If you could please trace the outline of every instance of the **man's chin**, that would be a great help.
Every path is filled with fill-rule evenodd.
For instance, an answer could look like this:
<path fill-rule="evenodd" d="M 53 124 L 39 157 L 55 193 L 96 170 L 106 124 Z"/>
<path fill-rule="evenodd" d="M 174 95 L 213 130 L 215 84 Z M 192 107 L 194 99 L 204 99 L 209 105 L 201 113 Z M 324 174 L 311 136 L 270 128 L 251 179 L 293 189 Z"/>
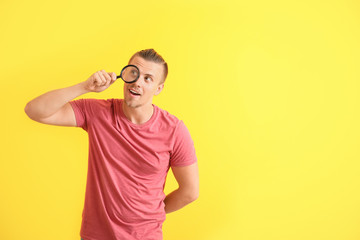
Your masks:
<path fill-rule="evenodd" d="M 124 101 L 127 106 L 133 108 L 137 108 L 142 106 L 142 104 L 136 103 L 131 101 L 127 101 L 124 97 Z"/>

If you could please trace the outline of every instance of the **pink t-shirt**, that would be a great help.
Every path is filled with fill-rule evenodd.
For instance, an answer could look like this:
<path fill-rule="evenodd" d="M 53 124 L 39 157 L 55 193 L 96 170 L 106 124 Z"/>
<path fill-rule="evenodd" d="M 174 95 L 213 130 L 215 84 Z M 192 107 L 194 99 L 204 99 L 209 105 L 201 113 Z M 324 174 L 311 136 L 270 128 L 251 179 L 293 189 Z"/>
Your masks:
<path fill-rule="evenodd" d="M 124 99 L 99 99 L 90 98 L 69 101 L 74 110 L 77 126 L 82 128 L 88 133 L 89 145 L 89 155 L 86 190 L 80 235 L 84 240 L 159 240 L 163 239 L 162 232 L 162 225 L 166 218 L 163 199 L 165 199 L 164 187 L 168 171 L 170 166 L 185 166 L 195 163 L 197 159 L 193 142 L 189 132 L 183 121 L 153 104 L 154 112 L 151 118 L 143 124 L 133 124 L 123 113 L 121 105 Z"/>

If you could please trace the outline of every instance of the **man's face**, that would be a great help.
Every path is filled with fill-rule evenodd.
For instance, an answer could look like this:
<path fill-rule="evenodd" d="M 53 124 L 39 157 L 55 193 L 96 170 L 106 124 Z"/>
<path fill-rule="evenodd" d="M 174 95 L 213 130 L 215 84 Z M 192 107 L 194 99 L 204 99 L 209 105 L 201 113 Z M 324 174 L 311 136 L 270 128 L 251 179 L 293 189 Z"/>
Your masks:
<path fill-rule="evenodd" d="M 137 66 L 140 72 L 140 75 L 138 79 L 135 83 L 124 83 L 124 101 L 128 107 L 131 107 L 135 108 L 150 104 L 152 103 L 152 99 L 154 95 L 158 95 L 164 87 L 164 83 L 160 84 L 163 77 L 163 66 L 160 64 L 145 60 L 139 56 L 135 56 L 129 64 Z M 131 93 L 130 89 L 138 93 L 138 95 Z"/>

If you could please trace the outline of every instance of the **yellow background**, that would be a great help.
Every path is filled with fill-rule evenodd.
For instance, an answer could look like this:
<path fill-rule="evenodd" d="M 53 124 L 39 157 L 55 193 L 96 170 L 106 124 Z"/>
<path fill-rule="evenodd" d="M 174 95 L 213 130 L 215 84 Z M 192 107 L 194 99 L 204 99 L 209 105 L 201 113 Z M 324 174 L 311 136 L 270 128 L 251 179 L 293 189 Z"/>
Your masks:
<path fill-rule="evenodd" d="M 28 118 L 23 109 L 27 102 L 48 91 L 74 85 L 85 80 L 96 71 L 103 69 L 119 73 L 134 52 L 152 47 L 160 53 L 169 64 L 169 73 L 163 92 L 155 98 L 153 103 L 182 119 L 189 129 L 195 143 L 200 171 L 200 198 L 179 211 L 168 214 L 163 227 L 164 240 L 215 240 L 230 239 L 253 240 L 351 240 L 360 239 L 360 176 L 359 149 L 360 3 L 354 0 L 256 1 L 147 1 L 13 1 L 7 0 L 0 3 L 1 132 L 0 171 L 1 192 L 0 205 L 0 239 L 9 240 L 31 239 L 36 240 L 80 240 L 79 234 L 86 182 L 88 145 L 86 132 L 79 128 L 54 126 L 38 123 Z M 104 92 L 84 94 L 80 98 L 123 98 L 122 84 L 119 80 Z M 177 185 L 170 170 L 165 193 L 175 190 Z"/>

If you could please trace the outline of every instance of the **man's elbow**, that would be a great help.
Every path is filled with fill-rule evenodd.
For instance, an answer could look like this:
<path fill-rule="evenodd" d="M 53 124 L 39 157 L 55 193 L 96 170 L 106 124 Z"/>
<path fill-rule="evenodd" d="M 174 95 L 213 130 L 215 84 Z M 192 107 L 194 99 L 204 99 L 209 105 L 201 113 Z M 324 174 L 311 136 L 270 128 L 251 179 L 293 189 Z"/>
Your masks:
<path fill-rule="evenodd" d="M 190 195 L 189 193 L 188 200 L 189 198 L 189 202 L 192 202 L 198 199 L 199 197 L 199 191 L 193 191 Z"/>
<path fill-rule="evenodd" d="M 190 201 L 191 202 L 193 202 L 199 198 L 199 195 L 195 195 L 197 196 L 192 197 Z"/>

